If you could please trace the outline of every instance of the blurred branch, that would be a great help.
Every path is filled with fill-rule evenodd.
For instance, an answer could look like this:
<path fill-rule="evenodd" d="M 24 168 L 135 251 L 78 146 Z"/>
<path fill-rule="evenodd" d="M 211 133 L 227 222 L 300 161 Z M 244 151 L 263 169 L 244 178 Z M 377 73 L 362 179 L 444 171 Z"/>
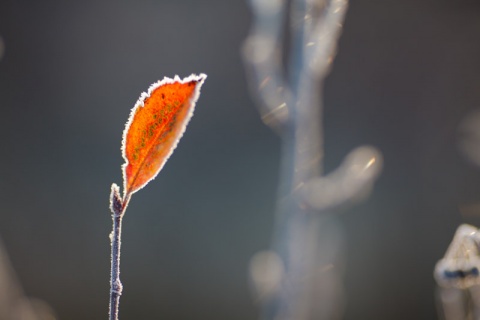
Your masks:
<path fill-rule="evenodd" d="M 325 213 L 333 207 L 341 205 L 361 196 L 365 196 L 365 190 L 370 190 L 381 168 L 381 157 L 379 152 L 371 147 L 360 148 L 350 154 L 342 166 L 328 177 L 323 177 L 322 88 L 325 78 L 331 67 L 347 6 L 347 0 L 293 0 L 288 11 L 286 2 L 281 0 L 250 0 L 254 16 L 254 24 L 243 48 L 244 58 L 254 95 L 259 101 L 260 113 L 264 122 L 281 135 L 283 142 L 282 167 L 275 232 L 271 251 L 262 253 L 254 257 L 251 266 L 252 278 L 260 298 L 264 301 L 263 319 L 330 319 L 338 315 L 341 302 L 341 260 L 340 249 L 341 239 L 323 226 L 327 223 Z M 290 15 L 292 40 L 291 47 L 290 77 L 286 80 L 282 66 L 282 29 L 287 11 Z"/>
<path fill-rule="evenodd" d="M 9 260 L 5 248 L 0 240 L 0 320 L 55 320 L 52 310 L 44 302 L 37 299 L 33 299 L 26 297 L 21 287 Z"/>
<path fill-rule="evenodd" d="M 475 227 L 467 224 L 463 224 L 458 227 L 453 239 L 444 256 L 435 266 L 434 276 L 438 285 L 436 295 L 439 313 L 445 320 L 470 320 L 480 319 L 480 231 Z"/>
<path fill-rule="evenodd" d="M 255 23 L 252 29 L 251 34 L 244 43 L 243 54 L 250 77 L 250 85 L 254 97 L 258 98 L 260 111 L 262 119 L 267 125 L 273 128 L 280 128 L 288 122 L 289 116 L 287 102 L 289 94 L 284 79 L 282 69 L 278 67 L 281 65 L 282 57 L 282 34 L 283 18 L 285 14 L 285 0 L 251 0 L 250 3 L 253 9 L 255 16 Z"/>

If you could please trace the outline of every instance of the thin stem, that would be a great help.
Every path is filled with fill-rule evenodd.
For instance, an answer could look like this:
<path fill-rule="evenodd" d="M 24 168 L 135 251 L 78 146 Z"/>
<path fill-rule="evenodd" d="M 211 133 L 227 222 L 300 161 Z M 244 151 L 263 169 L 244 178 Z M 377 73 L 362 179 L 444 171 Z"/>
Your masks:
<path fill-rule="evenodd" d="M 111 270 L 110 293 L 110 320 L 118 320 L 119 301 L 122 291 L 122 286 L 119 275 L 120 273 L 120 256 L 121 234 L 122 215 L 114 213 L 112 216 L 113 220 L 113 228 L 111 248 Z"/>
<path fill-rule="evenodd" d="M 116 199 L 112 193 L 112 201 L 119 201 L 121 202 L 120 206 L 112 205 L 112 210 L 113 230 L 111 236 L 111 268 L 110 293 L 109 320 L 118 320 L 119 306 L 119 302 L 123 287 L 120 278 L 120 260 L 121 238 L 122 220 L 130 198 L 129 194 L 126 195 L 123 200 L 117 198 Z"/>

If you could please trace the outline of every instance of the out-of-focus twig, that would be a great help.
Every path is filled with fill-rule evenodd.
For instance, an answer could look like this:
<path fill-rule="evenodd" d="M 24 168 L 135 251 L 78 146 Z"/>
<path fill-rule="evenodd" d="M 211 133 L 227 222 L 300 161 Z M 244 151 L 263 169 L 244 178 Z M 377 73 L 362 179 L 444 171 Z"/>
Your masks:
<path fill-rule="evenodd" d="M 467 224 L 463 224 L 458 227 L 453 239 L 444 256 L 435 266 L 434 275 L 438 285 L 436 294 L 438 309 L 440 316 L 446 320 L 471 320 L 480 319 L 480 231 L 475 227 Z"/>
<path fill-rule="evenodd" d="M 40 300 L 26 297 L 21 287 L 9 260 L 5 249 L 0 240 L 0 320 L 56 320 L 52 310 L 47 304 Z"/>
<path fill-rule="evenodd" d="M 327 215 L 323 214 L 335 207 L 365 194 L 365 190 L 369 190 L 381 167 L 381 154 L 373 147 L 362 147 L 352 152 L 341 167 L 327 177 L 323 177 L 322 86 L 333 60 L 347 7 L 348 0 L 293 0 L 289 7 L 284 0 L 250 0 L 254 16 L 254 24 L 243 48 L 244 58 L 253 94 L 259 101 L 262 120 L 281 135 L 283 144 L 280 187 L 275 232 L 271 251 L 258 254 L 251 262 L 251 274 L 259 296 L 264 302 L 263 319 L 281 320 L 331 319 L 338 315 L 341 295 L 341 264 L 338 233 L 330 233 L 325 227 Z M 291 60 L 289 66 L 289 78 L 285 77 L 282 65 L 283 29 L 288 13 L 291 17 Z"/>
<path fill-rule="evenodd" d="M 262 119 L 267 125 L 273 128 L 279 128 L 287 123 L 289 119 L 289 114 L 287 102 L 289 100 L 289 93 L 283 75 L 283 70 L 279 67 L 282 63 L 282 32 L 283 20 L 285 13 L 285 0 L 273 0 L 269 1 L 265 0 L 251 0 L 250 3 L 256 18 L 250 35 L 245 42 L 243 50 L 247 68 L 250 75 L 250 85 L 255 97 L 259 100 L 259 106 Z"/>

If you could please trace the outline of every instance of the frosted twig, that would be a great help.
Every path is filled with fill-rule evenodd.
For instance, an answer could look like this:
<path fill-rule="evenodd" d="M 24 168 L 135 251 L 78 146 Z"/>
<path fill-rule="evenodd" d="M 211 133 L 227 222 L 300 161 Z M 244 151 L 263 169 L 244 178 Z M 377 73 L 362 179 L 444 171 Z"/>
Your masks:
<path fill-rule="evenodd" d="M 109 319 L 112 320 L 118 320 L 119 304 L 120 297 L 122 293 L 123 287 L 120 278 L 120 256 L 121 240 L 122 220 L 130 199 L 130 195 L 127 194 L 123 200 L 120 196 L 119 187 L 114 183 L 111 188 L 110 203 L 110 209 L 112 212 L 113 229 L 110 236 L 111 240 L 111 268 L 110 291 L 110 296 Z"/>

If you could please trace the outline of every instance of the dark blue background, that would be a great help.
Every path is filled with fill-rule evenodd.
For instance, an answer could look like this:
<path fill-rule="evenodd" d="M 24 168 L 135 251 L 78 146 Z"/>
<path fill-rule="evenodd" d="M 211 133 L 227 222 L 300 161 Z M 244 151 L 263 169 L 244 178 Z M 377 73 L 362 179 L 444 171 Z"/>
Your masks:
<path fill-rule="evenodd" d="M 180 1 L 0 1 L 0 33 L 6 48 L 0 67 L 0 233 L 27 294 L 46 300 L 63 320 L 105 319 L 108 307 L 109 239 L 111 228 L 108 198 L 111 182 L 121 183 L 121 136 L 128 113 L 142 91 L 159 78 L 203 72 L 208 74 L 193 120 L 173 156 L 155 181 L 134 196 L 124 221 L 121 277 L 125 288 L 121 303 L 121 319 L 216 319 L 241 320 L 257 318 L 258 311 L 249 290 L 246 268 L 253 253 L 268 248 L 271 238 L 280 149 L 279 138 L 262 124 L 250 96 L 239 50 L 253 20 L 246 2 L 238 0 Z M 467 161 L 458 150 L 458 123 L 472 111 L 480 108 L 480 2 L 472 0 L 356 0 L 351 2 L 337 58 L 325 89 L 325 139 L 327 171 L 334 169 L 351 149 L 362 144 L 376 145 L 384 154 L 385 168 L 369 201 L 340 213 L 347 244 L 346 300 L 345 319 L 435 319 L 433 265 L 444 253 L 459 222 L 480 223 L 480 210 L 462 210 L 480 205 L 480 169 Z"/>

